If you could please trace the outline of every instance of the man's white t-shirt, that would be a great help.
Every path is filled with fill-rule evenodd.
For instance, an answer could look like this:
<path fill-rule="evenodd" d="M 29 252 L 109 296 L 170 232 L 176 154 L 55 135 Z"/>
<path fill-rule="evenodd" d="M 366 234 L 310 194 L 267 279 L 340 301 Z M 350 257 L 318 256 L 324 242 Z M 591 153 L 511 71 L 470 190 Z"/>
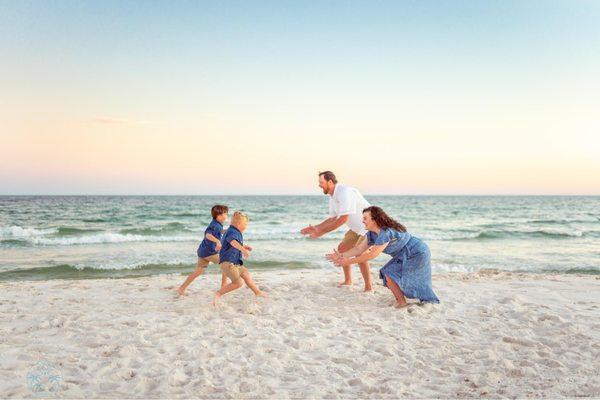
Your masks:
<path fill-rule="evenodd" d="M 358 190 L 352 187 L 340 184 L 336 184 L 334 192 L 329 201 L 329 217 L 339 217 L 345 215 L 349 215 L 346 225 L 353 231 L 360 235 L 364 235 L 367 232 L 362 221 L 362 213 L 363 209 L 369 207 L 370 203 L 366 200 Z"/>

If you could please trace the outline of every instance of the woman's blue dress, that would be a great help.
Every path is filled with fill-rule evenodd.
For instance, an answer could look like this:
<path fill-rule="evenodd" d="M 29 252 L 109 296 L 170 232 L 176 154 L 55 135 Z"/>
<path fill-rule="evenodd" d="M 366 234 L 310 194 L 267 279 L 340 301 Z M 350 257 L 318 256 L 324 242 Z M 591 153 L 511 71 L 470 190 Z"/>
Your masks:
<path fill-rule="evenodd" d="M 391 278 L 400 288 L 407 298 L 416 298 L 424 302 L 439 303 L 439 299 L 433 291 L 431 273 L 431 257 L 429 248 L 423 241 L 406 232 L 400 232 L 390 228 L 382 228 L 378 234 L 371 231 L 367 232 L 368 245 L 382 245 L 388 243 L 383 253 L 393 256 L 391 260 L 380 269 L 380 277 L 383 281 L 384 286 L 387 286 L 386 277 Z"/>

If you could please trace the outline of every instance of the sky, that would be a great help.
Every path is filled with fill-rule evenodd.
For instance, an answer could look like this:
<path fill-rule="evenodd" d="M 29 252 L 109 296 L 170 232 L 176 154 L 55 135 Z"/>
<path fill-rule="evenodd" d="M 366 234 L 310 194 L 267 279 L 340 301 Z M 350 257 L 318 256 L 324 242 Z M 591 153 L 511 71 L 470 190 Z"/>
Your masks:
<path fill-rule="evenodd" d="M 0 194 L 319 194 L 317 171 L 333 170 L 341 182 L 358 188 L 367 194 L 600 194 L 600 0 L 376 1 L 15 1 L 0 0 Z"/>

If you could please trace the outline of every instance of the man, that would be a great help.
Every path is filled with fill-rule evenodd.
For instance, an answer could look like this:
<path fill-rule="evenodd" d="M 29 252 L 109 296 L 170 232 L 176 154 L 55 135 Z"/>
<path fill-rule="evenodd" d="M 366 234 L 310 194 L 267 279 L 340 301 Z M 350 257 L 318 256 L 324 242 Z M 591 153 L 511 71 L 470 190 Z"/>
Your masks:
<path fill-rule="evenodd" d="M 319 172 L 319 186 L 323 191 L 324 194 L 331 196 L 329 203 L 329 218 L 315 226 L 309 225 L 301 230 L 301 234 L 307 235 L 311 238 L 317 238 L 335 230 L 346 223 L 349 229 L 337 249 L 338 252 L 345 252 L 357 245 L 360 241 L 365 240 L 366 230 L 362 221 L 362 210 L 370 206 L 369 202 L 365 199 L 357 189 L 344 185 L 338 183 L 335 175 L 332 171 Z M 359 263 L 360 270 L 364 280 L 366 293 L 372 290 L 371 276 L 368 262 Z M 344 281 L 338 286 L 352 285 L 351 270 L 350 266 L 343 267 L 344 275 Z"/>

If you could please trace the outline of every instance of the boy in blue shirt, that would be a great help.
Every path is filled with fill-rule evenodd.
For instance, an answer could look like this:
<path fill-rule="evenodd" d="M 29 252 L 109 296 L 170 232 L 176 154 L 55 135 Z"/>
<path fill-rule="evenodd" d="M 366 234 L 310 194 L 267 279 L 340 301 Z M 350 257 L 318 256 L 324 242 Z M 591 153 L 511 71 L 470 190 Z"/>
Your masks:
<path fill-rule="evenodd" d="M 228 214 L 228 207 L 224 205 L 214 205 L 211 210 L 212 220 L 206 229 L 204 237 L 197 251 L 198 259 L 196 269 L 190 274 L 182 285 L 178 289 L 179 295 L 184 295 L 185 290 L 191 283 L 195 279 L 204 272 L 209 263 L 219 264 L 219 252 L 221 249 L 221 239 L 223 232 L 223 223 L 227 220 Z M 221 287 L 225 286 L 227 281 L 226 275 L 222 273 L 222 278 Z"/>
<path fill-rule="evenodd" d="M 243 233 L 246 229 L 249 220 L 247 216 L 240 212 L 234 212 L 232 219 L 231 224 L 224 236 L 223 241 L 223 245 L 219 253 L 220 263 L 220 267 L 222 271 L 232 282 L 222 287 L 215 293 L 213 305 L 216 305 L 220 297 L 225 294 L 234 290 L 241 288 L 245 282 L 249 288 L 253 291 L 256 296 L 267 297 L 255 284 L 249 272 L 243 265 L 242 256 L 248 259 L 251 247 L 243 244 Z"/>

